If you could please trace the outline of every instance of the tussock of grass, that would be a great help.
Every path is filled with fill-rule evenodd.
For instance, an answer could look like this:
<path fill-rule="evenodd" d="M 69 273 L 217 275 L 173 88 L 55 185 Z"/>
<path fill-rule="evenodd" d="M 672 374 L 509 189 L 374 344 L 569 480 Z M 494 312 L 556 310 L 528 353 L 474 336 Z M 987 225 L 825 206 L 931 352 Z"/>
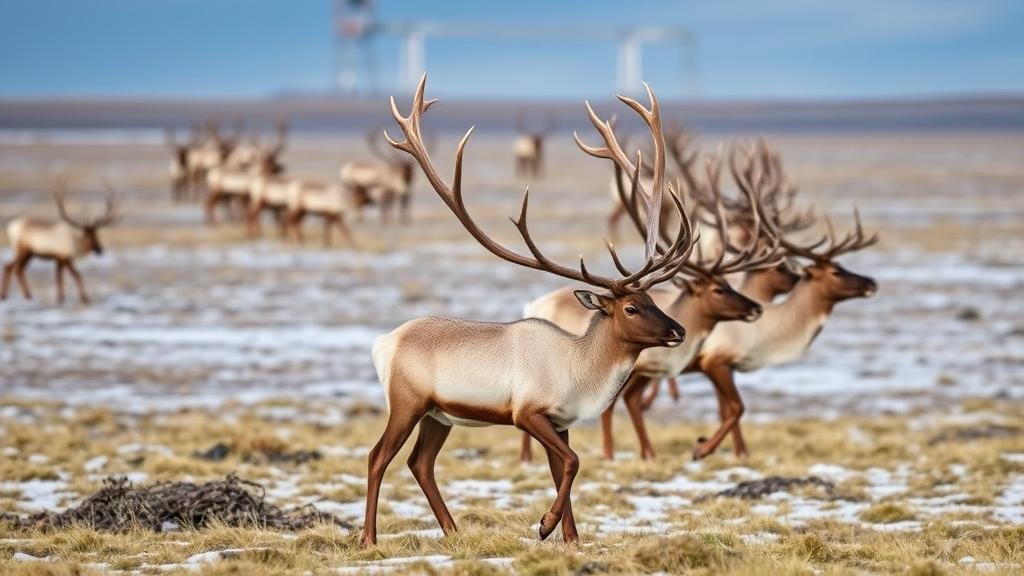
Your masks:
<path fill-rule="evenodd" d="M 906 521 L 915 520 L 916 516 L 912 511 L 903 506 L 893 503 L 888 502 L 876 504 L 865 510 L 860 514 L 860 518 L 864 521 L 873 523 L 884 524 Z"/>
<path fill-rule="evenodd" d="M 945 576 L 950 573 L 941 567 L 936 563 L 932 561 L 926 561 L 924 562 L 916 563 L 906 571 L 907 576 Z"/>
<path fill-rule="evenodd" d="M 556 547 L 541 546 L 532 548 L 518 555 L 514 560 L 513 567 L 516 573 L 521 576 L 567 576 L 573 573 L 584 564 L 583 558 L 578 554 L 563 547 Z"/>
<path fill-rule="evenodd" d="M 687 535 L 652 540 L 642 543 L 635 548 L 632 554 L 632 561 L 644 572 L 655 572 L 676 573 L 697 568 L 711 568 L 722 565 L 724 561 L 724 554 L 699 538 Z"/>

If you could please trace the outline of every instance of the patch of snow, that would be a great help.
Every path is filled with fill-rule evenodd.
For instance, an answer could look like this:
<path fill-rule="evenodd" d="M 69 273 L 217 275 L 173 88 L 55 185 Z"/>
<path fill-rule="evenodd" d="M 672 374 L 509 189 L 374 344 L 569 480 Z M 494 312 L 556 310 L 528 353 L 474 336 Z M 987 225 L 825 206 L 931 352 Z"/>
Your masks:
<path fill-rule="evenodd" d="M 86 472 L 97 472 L 103 469 L 108 461 L 108 457 L 101 455 L 92 458 L 84 463 L 83 468 Z"/>
<path fill-rule="evenodd" d="M 30 511 L 52 510 L 57 508 L 62 499 L 72 495 L 64 490 L 68 487 L 66 480 L 44 480 L 34 479 L 21 482 L 0 482 L 0 490 L 9 491 L 18 491 L 20 495 L 18 503 L 19 508 Z"/>

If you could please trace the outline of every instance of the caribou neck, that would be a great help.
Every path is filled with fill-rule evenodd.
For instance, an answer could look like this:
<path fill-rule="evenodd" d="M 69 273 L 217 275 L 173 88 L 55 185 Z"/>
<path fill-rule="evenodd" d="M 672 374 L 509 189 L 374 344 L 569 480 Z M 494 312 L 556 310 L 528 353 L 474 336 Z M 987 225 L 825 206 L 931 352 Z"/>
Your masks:
<path fill-rule="evenodd" d="M 679 294 L 672 302 L 665 311 L 670 316 L 686 328 L 686 339 L 696 343 L 707 337 L 717 322 L 687 290 L 681 290 Z"/>
<path fill-rule="evenodd" d="M 614 332 L 614 327 L 611 318 L 599 312 L 594 314 L 586 331 L 581 335 L 573 339 L 571 348 L 567 356 L 567 366 L 572 375 L 573 384 L 582 394 L 591 398 L 610 401 L 619 391 L 629 370 L 645 346 L 623 342 Z"/>
<path fill-rule="evenodd" d="M 830 299 L 823 297 L 816 283 L 804 280 L 798 283 L 788 298 L 768 309 L 764 317 L 754 324 L 757 328 L 760 341 L 768 343 L 780 343 L 801 340 L 800 345 L 805 346 L 809 344 L 832 311 L 834 304 Z"/>
<path fill-rule="evenodd" d="M 748 272 L 745 276 L 739 288 L 739 292 L 751 299 L 762 304 L 772 302 L 776 295 L 767 281 L 768 275 L 755 272 Z"/>

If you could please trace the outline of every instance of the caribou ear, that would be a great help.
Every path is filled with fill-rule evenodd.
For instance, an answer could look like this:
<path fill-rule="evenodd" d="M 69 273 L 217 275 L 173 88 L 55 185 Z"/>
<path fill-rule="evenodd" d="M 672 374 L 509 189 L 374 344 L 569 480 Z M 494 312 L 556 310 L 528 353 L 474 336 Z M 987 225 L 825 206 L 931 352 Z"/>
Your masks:
<path fill-rule="evenodd" d="M 609 315 L 612 305 L 612 299 L 586 290 L 575 290 L 574 294 L 581 304 L 588 309 L 602 312 Z"/>
<path fill-rule="evenodd" d="M 670 280 L 675 286 L 689 293 L 693 294 L 693 287 L 690 281 L 680 276 L 675 276 Z"/>

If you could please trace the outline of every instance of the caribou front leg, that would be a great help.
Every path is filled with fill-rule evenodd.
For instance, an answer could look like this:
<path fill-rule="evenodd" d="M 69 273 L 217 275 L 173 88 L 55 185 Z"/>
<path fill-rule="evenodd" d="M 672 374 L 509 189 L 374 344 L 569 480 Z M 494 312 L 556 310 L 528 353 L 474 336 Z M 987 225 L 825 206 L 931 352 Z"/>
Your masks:
<path fill-rule="evenodd" d="M 577 542 L 579 538 L 574 518 L 570 499 L 566 503 L 565 511 L 562 517 L 562 524 L 563 541 L 568 542 Z M 559 487 L 560 475 L 564 467 L 564 463 L 555 452 L 551 450 L 547 450 L 549 466 L 556 489 Z M 567 430 L 558 433 L 567 446 L 569 439 L 569 433 Z"/>
<path fill-rule="evenodd" d="M 572 485 L 579 468 L 579 459 L 577 455 L 569 446 L 568 442 L 556 430 L 545 414 L 537 412 L 523 417 L 515 424 L 535 438 L 549 451 L 554 453 L 562 462 L 561 471 L 561 476 L 558 482 L 557 495 L 548 512 L 544 514 L 540 521 L 539 536 L 541 540 L 546 539 L 563 518 L 569 506 Z"/>
<path fill-rule="evenodd" d="M 90 301 L 85 291 L 82 277 L 72 261 L 68 261 L 66 264 L 67 269 L 70 273 L 76 283 L 81 303 L 86 304 Z"/>
<path fill-rule="evenodd" d="M 724 364 L 715 364 L 704 371 L 712 381 L 720 400 L 720 405 L 724 415 L 719 427 L 709 440 L 700 439 L 692 455 L 694 460 L 700 460 L 714 452 L 727 434 L 735 427 L 739 425 L 739 421 L 744 411 L 744 405 L 734 382 L 732 368 Z M 744 455 L 746 450 L 743 445 Z"/>

